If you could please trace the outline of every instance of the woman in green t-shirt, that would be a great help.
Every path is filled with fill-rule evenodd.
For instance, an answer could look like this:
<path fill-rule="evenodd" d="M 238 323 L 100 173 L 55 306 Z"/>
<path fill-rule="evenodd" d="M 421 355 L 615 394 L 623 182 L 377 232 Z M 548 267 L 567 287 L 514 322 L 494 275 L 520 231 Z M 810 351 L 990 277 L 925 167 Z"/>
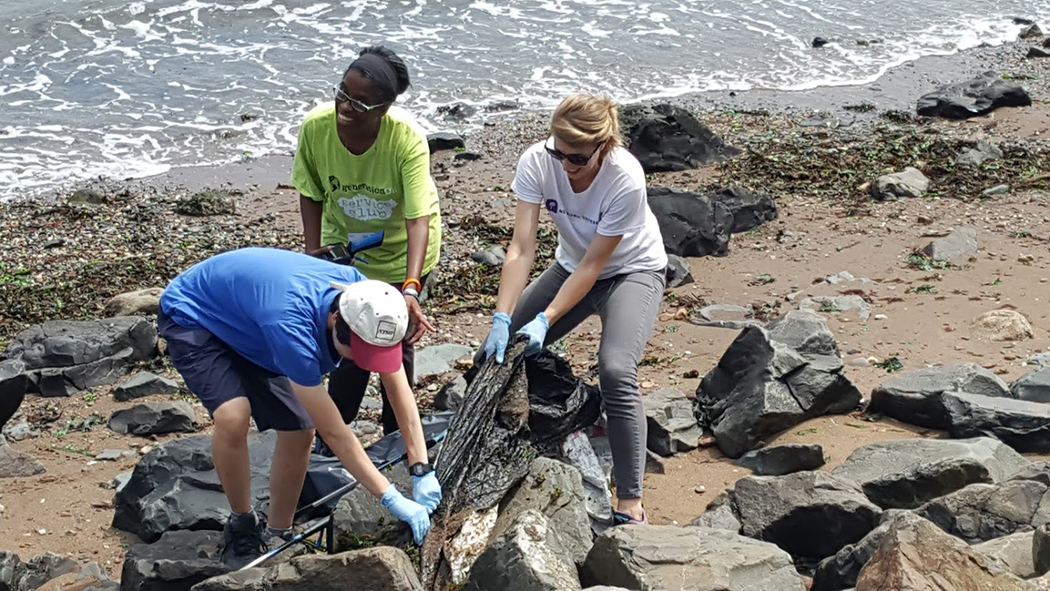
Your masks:
<path fill-rule="evenodd" d="M 384 243 L 357 260 L 356 267 L 369 278 L 390 283 L 402 291 L 409 311 L 409 329 L 403 344 L 403 361 L 410 383 L 414 383 L 414 345 L 432 326 L 420 308 L 419 295 L 440 254 L 441 226 L 437 189 L 430 175 L 430 155 L 426 135 L 407 112 L 391 104 L 410 86 L 407 66 L 392 50 L 378 46 L 365 48 L 346 70 L 334 93 L 334 102 L 314 109 L 306 117 L 300 129 L 292 176 L 293 184 L 299 191 L 306 252 L 322 255 L 331 244 L 346 243 L 356 237 L 384 230 Z M 350 363 L 343 363 L 330 375 L 329 390 L 346 423 L 355 419 L 371 374 Z M 397 430 L 397 423 L 384 391 L 382 422 L 385 433 Z"/>

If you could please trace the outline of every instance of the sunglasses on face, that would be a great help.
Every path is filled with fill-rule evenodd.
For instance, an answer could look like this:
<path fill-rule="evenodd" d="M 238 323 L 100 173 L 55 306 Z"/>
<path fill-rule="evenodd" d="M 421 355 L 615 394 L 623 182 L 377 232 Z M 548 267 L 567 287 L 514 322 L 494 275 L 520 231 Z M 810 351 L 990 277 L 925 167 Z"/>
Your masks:
<path fill-rule="evenodd" d="M 389 103 L 384 103 L 370 106 L 360 101 L 349 96 L 339 86 L 333 87 L 335 100 L 338 102 L 347 102 L 356 111 L 362 113 L 366 113 L 374 109 L 386 106 Z"/>
<path fill-rule="evenodd" d="M 588 155 L 573 153 L 567 154 L 556 149 L 551 145 L 553 141 L 552 136 L 544 146 L 545 149 L 551 157 L 558 161 L 566 160 L 570 163 L 576 166 L 585 166 L 598 151 L 601 147 L 601 143 Z"/>

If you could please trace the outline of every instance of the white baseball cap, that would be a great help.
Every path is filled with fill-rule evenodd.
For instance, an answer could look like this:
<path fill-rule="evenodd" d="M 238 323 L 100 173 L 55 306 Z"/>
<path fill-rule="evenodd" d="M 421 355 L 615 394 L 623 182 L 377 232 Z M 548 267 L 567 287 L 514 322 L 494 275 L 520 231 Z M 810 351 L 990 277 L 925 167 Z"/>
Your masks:
<path fill-rule="evenodd" d="M 364 280 L 348 284 L 331 282 L 331 286 L 342 291 L 339 304 L 339 313 L 351 330 L 350 347 L 355 365 L 370 372 L 391 373 L 400 369 L 402 362 L 402 342 L 407 331 L 408 319 L 408 310 L 403 296 L 396 288 L 385 282 L 373 280 Z"/>

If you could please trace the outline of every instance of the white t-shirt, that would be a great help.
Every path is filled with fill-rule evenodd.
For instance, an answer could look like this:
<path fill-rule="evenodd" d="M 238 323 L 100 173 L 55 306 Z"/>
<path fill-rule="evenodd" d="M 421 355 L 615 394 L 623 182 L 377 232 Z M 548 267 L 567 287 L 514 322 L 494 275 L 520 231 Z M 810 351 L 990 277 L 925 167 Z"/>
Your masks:
<path fill-rule="evenodd" d="M 538 142 L 527 149 L 519 160 L 511 190 L 524 202 L 544 205 L 558 229 L 559 238 L 556 261 L 570 272 L 575 270 L 595 235 L 623 237 L 598 278 L 603 279 L 622 274 L 643 271 L 660 271 L 666 267 L 667 259 L 658 222 L 648 206 L 644 171 L 636 158 L 624 148 L 617 147 L 607 155 L 596 177 L 585 191 L 575 194 L 560 162 L 552 158 L 544 149 L 544 142 Z"/>

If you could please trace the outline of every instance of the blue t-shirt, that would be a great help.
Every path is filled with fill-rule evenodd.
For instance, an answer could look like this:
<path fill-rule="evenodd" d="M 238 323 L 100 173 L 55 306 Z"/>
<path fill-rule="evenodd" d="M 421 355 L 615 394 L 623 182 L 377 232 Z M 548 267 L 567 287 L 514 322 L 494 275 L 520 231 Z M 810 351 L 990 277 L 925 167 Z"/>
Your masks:
<path fill-rule="evenodd" d="M 323 376 L 333 370 L 339 358 L 331 344 L 326 322 L 330 307 L 339 290 L 330 286 L 331 280 L 346 284 L 367 279 L 353 267 L 331 263 L 306 254 L 272 248 L 243 248 L 214 256 L 191 267 L 175 278 L 165 289 L 160 300 L 161 310 L 182 327 L 206 329 L 248 360 L 304 386 L 318 386 Z"/>

